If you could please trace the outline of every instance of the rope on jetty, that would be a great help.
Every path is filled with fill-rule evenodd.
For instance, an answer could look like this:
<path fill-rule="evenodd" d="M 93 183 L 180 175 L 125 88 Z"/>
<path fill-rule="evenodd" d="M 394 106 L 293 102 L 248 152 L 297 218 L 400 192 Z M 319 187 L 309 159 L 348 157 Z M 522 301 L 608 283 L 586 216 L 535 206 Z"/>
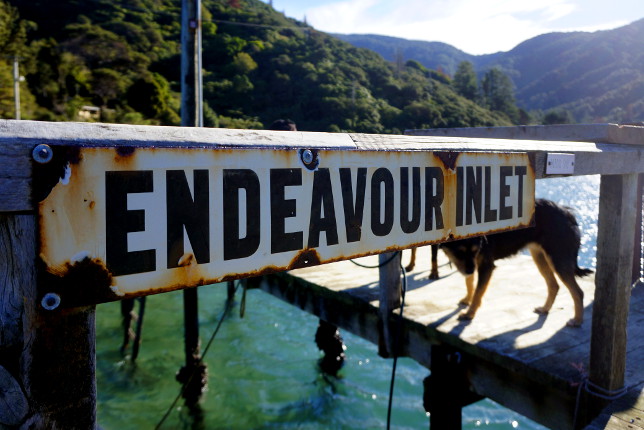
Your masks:
<path fill-rule="evenodd" d="M 352 259 L 348 260 L 350 261 L 354 264 L 360 267 L 367 268 L 378 268 L 382 267 L 386 265 L 394 259 L 401 251 L 397 251 L 397 252 L 392 253 L 392 255 L 385 261 L 376 265 L 366 265 L 359 263 L 356 261 Z M 405 273 L 404 271 L 403 269 L 403 273 Z"/>
<path fill-rule="evenodd" d="M 202 364 L 207 354 L 209 349 L 215 338 L 223 322 L 234 303 L 234 300 L 227 300 L 224 310 L 209 340 L 204 349 L 198 364 L 195 368 L 195 370 Z M 176 404 L 183 394 L 185 389 L 190 383 L 195 376 L 197 372 L 194 371 L 187 380 L 185 384 L 183 384 L 181 389 L 176 397 L 158 424 L 155 426 L 155 430 L 160 429 L 162 425 L 168 417 L 176 405 Z M 239 282 L 235 288 L 235 292 L 239 287 Z"/>
<path fill-rule="evenodd" d="M 591 382 L 587 376 L 579 383 L 576 400 L 575 409 L 573 417 L 573 428 L 576 428 L 578 412 L 582 389 L 594 396 L 609 401 L 613 401 L 618 399 L 625 395 L 634 386 L 624 386 L 616 390 L 608 390 L 598 385 Z"/>

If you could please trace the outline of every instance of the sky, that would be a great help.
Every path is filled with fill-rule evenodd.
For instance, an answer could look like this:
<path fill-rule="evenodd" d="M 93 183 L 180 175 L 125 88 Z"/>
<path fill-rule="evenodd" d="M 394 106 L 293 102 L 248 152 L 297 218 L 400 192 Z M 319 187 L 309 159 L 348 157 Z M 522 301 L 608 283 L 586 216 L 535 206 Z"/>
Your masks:
<path fill-rule="evenodd" d="M 445 42 L 470 54 L 478 55 L 510 50 L 521 42 L 541 34 L 558 31 L 596 31 L 616 28 L 644 18 L 644 0 L 273 0 L 273 7 L 288 16 L 302 21 L 305 17 L 308 24 L 321 31 L 333 33 L 358 34 L 378 34 L 416 40 Z"/>

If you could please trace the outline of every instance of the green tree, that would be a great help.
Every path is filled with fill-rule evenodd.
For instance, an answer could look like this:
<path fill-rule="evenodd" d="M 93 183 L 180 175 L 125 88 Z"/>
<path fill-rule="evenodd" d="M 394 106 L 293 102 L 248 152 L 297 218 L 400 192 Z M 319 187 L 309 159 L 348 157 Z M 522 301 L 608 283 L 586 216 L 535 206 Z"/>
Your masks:
<path fill-rule="evenodd" d="M 515 103 L 513 83 L 510 78 L 496 67 L 486 72 L 481 81 L 481 93 L 484 106 L 490 110 L 503 113 L 514 123 L 518 123 L 518 109 Z"/>
<path fill-rule="evenodd" d="M 154 73 L 145 76 L 134 82 L 127 91 L 128 104 L 133 108 L 149 118 L 160 118 L 168 109 L 168 102 L 170 98 L 170 91 L 168 82 L 160 74 Z"/>
<path fill-rule="evenodd" d="M 564 109 L 558 110 L 551 110 L 546 113 L 543 118 L 542 123 L 543 125 L 566 124 L 570 124 L 574 122 L 572 115 L 570 112 Z"/>
<path fill-rule="evenodd" d="M 462 61 L 458 66 L 453 79 L 453 85 L 457 93 L 458 94 L 470 100 L 475 101 L 478 95 L 478 83 L 473 64 L 467 61 Z"/>

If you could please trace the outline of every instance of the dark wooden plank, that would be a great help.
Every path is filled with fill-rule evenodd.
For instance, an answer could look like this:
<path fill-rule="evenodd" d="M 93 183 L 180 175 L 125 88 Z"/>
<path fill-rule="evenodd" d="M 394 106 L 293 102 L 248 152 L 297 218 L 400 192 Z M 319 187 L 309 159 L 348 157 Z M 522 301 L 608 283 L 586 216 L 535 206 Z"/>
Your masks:
<path fill-rule="evenodd" d="M 22 145 L 4 142 L 6 143 L 0 143 L 0 212 L 20 211 L 31 209 L 31 173 L 32 175 L 30 148 L 26 146 Z"/>
<path fill-rule="evenodd" d="M 583 430 L 595 430 L 599 429 L 606 430 L 622 430 L 627 429 L 632 430 L 636 430 L 644 428 L 644 385 L 640 384 L 632 389 L 623 397 L 613 402 L 595 419 Z"/>

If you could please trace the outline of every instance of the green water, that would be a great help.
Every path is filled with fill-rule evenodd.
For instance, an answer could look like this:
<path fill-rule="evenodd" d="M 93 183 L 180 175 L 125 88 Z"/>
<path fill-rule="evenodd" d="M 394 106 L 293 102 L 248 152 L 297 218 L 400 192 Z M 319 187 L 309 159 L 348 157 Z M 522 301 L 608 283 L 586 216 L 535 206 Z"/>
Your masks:
<path fill-rule="evenodd" d="M 240 319 L 238 302 L 223 324 L 205 357 L 209 372 L 209 388 L 203 399 L 203 429 L 384 429 L 386 425 L 388 397 L 392 361 L 379 358 L 375 346 L 347 332 L 342 332 L 347 348 L 347 359 L 339 378 L 324 378 L 315 365 L 320 356 L 314 341 L 318 319 L 258 290 L 248 291 L 245 317 Z M 97 371 L 99 424 L 105 429 L 154 429 L 177 397 L 180 387 L 174 375 L 184 362 L 183 339 L 182 292 L 174 292 L 147 297 L 142 349 L 135 365 L 120 354 L 121 320 L 119 303 L 99 305 L 97 309 Z M 583 235 L 580 266 L 594 267 L 597 208 L 598 176 L 563 179 L 537 181 L 537 196 L 550 198 L 576 208 Z M 428 418 L 422 406 L 422 380 L 429 374 L 428 370 L 409 359 L 400 359 L 397 367 L 391 427 L 397 429 L 428 429 Z M 484 400 L 463 409 L 463 429 L 542 429 L 545 428 L 489 400 Z M 226 297 L 225 284 L 199 287 L 201 335 L 204 346 L 211 336 L 224 309 Z M 180 400 L 160 428 L 167 429 L 187 429 L 196 428 Z"/>

